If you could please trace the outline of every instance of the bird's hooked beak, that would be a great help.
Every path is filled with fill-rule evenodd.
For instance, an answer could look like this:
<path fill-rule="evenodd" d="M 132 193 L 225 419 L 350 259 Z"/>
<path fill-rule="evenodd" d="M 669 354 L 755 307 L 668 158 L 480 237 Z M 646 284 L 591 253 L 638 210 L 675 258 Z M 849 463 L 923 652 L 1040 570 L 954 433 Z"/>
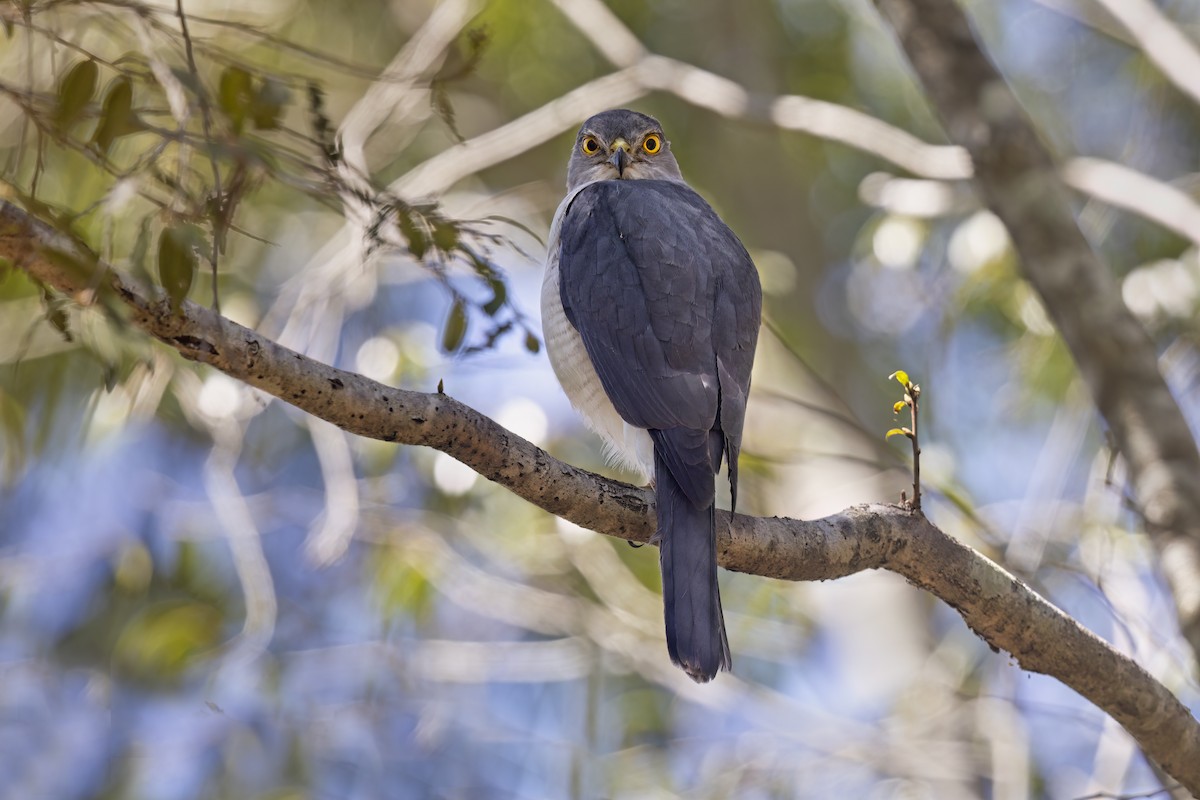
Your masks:
<path fill-rule="evenodd" d="M 612 154 L 609 159 L 609 163 L 616 168 L 619 177 L 623 177 L 623 173 L 630 161 L 631 146 L 622 138 L 618 138 L 612 144 Z"/>

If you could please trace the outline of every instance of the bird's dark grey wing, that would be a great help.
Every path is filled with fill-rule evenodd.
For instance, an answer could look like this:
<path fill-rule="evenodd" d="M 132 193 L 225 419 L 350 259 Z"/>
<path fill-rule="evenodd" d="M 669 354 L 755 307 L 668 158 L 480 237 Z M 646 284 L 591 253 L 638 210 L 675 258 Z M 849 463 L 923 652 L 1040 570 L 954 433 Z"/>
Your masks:
<path fill-rule="evenodd" d="M 749 279 L 741 272 L 734 280 L 722 282 L 715 301 L 713 330 L 717 361 L 718 382 L 721 389 L 720 421 L 731 489 L 731 510 L 736 509 L 737 495 L 738 461 L 756 343 L 761 320 L 761 288 L 757 273 L 751 262 Z"/>
<path fill-rule="evenodd" d="M 721 432 L 712 472 L 717 471 L 722 448 L 735 466 L 759 320 L 761 297 L 757 272 L 740 241 L 703 199 L 683 183 L 664 181 L 603 181 L 582 189 L 565 214 L 560 237 L 560 292 L 567 318 L 579 332 L 605 390 L 618 413 L 630 424 L 654 431 L 677 431 L 668 436 L 679 440 L 664 453 L 673 471 L 693 503 L 712 498 L 712 481 L 689 480 L 702 450 L 709 450 L 708 432 Z"/>

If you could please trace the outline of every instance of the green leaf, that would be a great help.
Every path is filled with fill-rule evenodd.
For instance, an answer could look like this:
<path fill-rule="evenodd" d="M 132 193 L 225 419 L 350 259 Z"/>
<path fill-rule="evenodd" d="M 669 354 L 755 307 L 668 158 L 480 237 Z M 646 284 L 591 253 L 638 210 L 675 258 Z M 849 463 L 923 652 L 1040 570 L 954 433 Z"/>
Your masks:
<path fill-rule="evenodd" d="M 107 394 L 111 393 L 117 385 L 120 378 L 119 365 L 110 362 L 104 363 L 102 376 Z"/>
<path fill-rule="evenodd" d="M 0 439 L 5 445 L 0 451 L 3 455 L 4 477 L 6 482 L 11 483 L 17 479 L 24 468 L 28 457 L 28 423 L 24 407 L 14 398 L 0 389 L 0 431 L 4 432 Z"/>
<path fill-rule="evenodd" d="M 212 257 L 212 242 L 208 234 L 200 227 L 194 224 L 185 224 L 181 226 L 190 241 L 195 251 L 202 260 L 211 261 Z"/>
<path fill-rule="evenodd" d="M 455 352 L 463 342 L 467 327 L 467 316 L 465 304 L 461 298 L 456 298 L 449 313 L 444 327 L 441 345 L 443 350 L 447 352 Z"/>
<path fill-rule="evenodd" d="M 41 285 L 42 301 L 46 319 L 63 337 L 68 342 L 73 342 L 74 338 L 69 327 L 69 320 L 66 310 L 66 302 L 61 298 L 54 295 L 47 286 Z"/>
<path fill-rule="evenodd" d="M 433 609 L 433 602 L 436 596 L 435 588 L 426 575 L 410 560 L 401 553 L 386 550 L 379 562 L 378 572 L 376 576 L 376 588 L 385 611 L 391 614 L 403 614 L 418 620 L 425 620 Z"/>
<path fill-rule="evenodd" d="M 57 108 L 55 114 L 55 124 L 60 131 L 64 132 L 81 117 L 85 108 L 95 93 L 98 75 L 98 67 L 94 61 L 88 60 L 78 63 L 68 71 L 59 84 Z"/>
<path fill-rule="evenodd" d="M 132 84 L 129 78 L 122 76 L 111 82 L 105 96 L 101 118 L 92 139 L 101 151 L 107 153 L 112 143 L 116 138 L 143 130 L 144 126 L 132 108 Z"/>
<path fill-rule="evenodd" d="M 909 383 L 909 376 L 904 370 L 899 370 L 889 375 L 889 379 L 894 379 L 903 386 L 907 386 Z"/>
<path fill-rule="evenodd" d="M 459 235 L 457 230 L 452 223 L 444 221 L 439 221 L 434 223 L 433 228 L 433 240 L 435 245 L 440 249 L 447 252 L 451 251 L 457 246 Z"/>
<path fill-rule="evenodd" d="M 488 281 L 490 287 L 493 293 L 493 297 L 488 303 L 483 306 L 483 310 L 490 316 L 494 316 L 502 307 L 505 303 L 507 290 L 503 281 L 496 277 L 491 277 Z"/>
<path fill-rule="evenodd" d="M 152 229 L 153 215 L 148 214 L 143 217 L 139 226 L 138 234 L 131 252 L 130 259 L 134 275 L 144 281 L 147 286 L 153 283 L 146 261 L 149 251 Z"/>
<path fill-rule="evenodd" d="M 413 218 L 412 212 L 406 208 L 397 208 L 397 214 L 399 227 L 408 244 L 409 252 L 418 260 L 422 260 L 428 249 L 429 241 L 425 233 Z"/>
<path fill-rule="evenodd" d="M 267 77 L 262 82 L 255 93 L 249 108 L 251 118 L 255 127 L 260 130 L 273 130 L 278 128 L 283 108 L 290 101 L 291 93 L 281 81 L 272 77 Z"/>
<path fill-rule="evenodd" d="M 240 66 L 231 66 L 223 70 L 219 79 L 218 105 L 228 118 L 235 133 L 240 134 L 243 130 L 245 121 L 255 101 L 256 95 L 250 73 Z"/>
<path fill-rule="evenodd" d="M 161 234 L 159 242 L 158 263 L 160 281 L 167 294 L 172 311 L 178 312 L 192 285 L 197 268 L 198 260 L 193 234 L 187 229 L 195 226 L 178 225 L 168 228 Z"/>
<path fill-rule="evenodd" d="M 449 98 L 449 94 L 443 81 L 435 81 L 431 86 L 431 103 L 434 110 L 446 125 L 454 139 L 461 143 L 464 139 L 457 126 L 456 114 Z"/>
<path fill-rule="evenodd" d="M 508 216 L 493 214 L 482 217 L 480 221 L 489 222 L 499 222 L 513 227 L 521 231 L 543 246 L 545 246 L 543 239 L 544 232 L 540 234 L 525 224 Z"/>
<path fill-rule="evenodd" d="M 216 607 L 202 602 L 173 600 L 159 603 L 141 611 L 129 621 L 117 639 L 114 650 L 114 662 L 118 669 L 132 677 L 157 683 L 175 678 L 220 643 L 221 613 Z"/>
<path fill-rule="evenodd" d="M 537 354 L 540 350 L 540 342 L 534 333 L 527 331 L 524 343 L 526 349 L 533 354 Z"/>

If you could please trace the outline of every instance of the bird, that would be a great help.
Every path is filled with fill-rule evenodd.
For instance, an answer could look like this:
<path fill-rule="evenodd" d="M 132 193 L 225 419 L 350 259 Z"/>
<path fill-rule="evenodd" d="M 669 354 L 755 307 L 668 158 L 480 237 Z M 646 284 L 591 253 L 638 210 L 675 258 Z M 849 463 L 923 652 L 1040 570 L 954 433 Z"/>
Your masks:
<path fill-rule="evenodd" d="M 701 196 L 685 182 L 662 126 L 654 117 L 624 108 L 601 112 L 584 121 L 575 138 L 567 168 L 567 193 L 552 218 L 541 297 L 544 342 L 554 371 L 572 405 L 603 440 L 609 460 L 634 471 L 654 487 L 657 529 L 651 541 L 659 546 L 667 649 L 671 660 L 700 684 L 733 667 L 718 588 L 715 515 L 716 479 L 723 459 L 727 466 L 733 512 L 737 501 L 738 461 L 761 314 L 762 294 L 758 273 L 743 243 Z"/>

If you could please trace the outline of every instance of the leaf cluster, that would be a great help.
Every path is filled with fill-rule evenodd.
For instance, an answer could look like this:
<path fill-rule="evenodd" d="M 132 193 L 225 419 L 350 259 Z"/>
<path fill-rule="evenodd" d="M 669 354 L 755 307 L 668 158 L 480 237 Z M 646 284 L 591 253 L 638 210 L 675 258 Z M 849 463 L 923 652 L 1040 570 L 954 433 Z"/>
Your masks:
<path fill-rule="evenodd" d="M 54 70 L 54 90 L 38 91 L 32 71 L 24 85 L 0 80 L 0 95 L 14 103 L 22 115 L 23 135 L 0 170 L 0 179 L 25 208 L 72 238 L 78 250 L 100 254 L 119 265 L 124 255 L 135 274 L 161 289 L 163 298 L 175 311 L 198 287 L 202 271 L 210 273 L 211 303 L 219 309 L 219 287 L 237 279 L 240 263 L 224 264 L 231 234 L 253 244 L 267 241 L 257 219 L 242 213 L 246 200 L 256 194 L 300 196 L 339 213 L 367 207 L 367 252 L 398 251 L 423 266 L 446 290 L 451 303 L 442 338 L 444 350 L 467 353 L 492 348 L 507 332 L 522 331 L 527 349 L 535 352 L 540 344 L 523 314 L 509 300 L 505 280 L 489 254 L 506 240 L 494 219 L 465 222 L 446 216 L 435 203 L 416 204 L 380 188 L 345 163 L 335 127 L 326 110 L 326 91 L 314 67 L 376 76 L 373 71 L 297 45 L 252 27 L 124 0 L 87 4 L 63 0 L 55 4 L 30 4 L 22 15 L 4 17 L 8 38 L 31 53 L 32 70 Z M 459 138 L 448 87 L 472 74 L 488 41 L 483 31 L 471 31 L 460 52 L 426 82 L 431 104 L 453 134 Z M 95 24 L 108 27 L 114 47 L 129 47 L 118 55 L 82 45 L 86 38 L 66 20 L 96 7 Z M 227 48 L 214 30 L 291 54 L 286 67 Z M 66 62 L 36 58 L 36 53 L 67 51 Z M 48 321 L 62 330 L 68 322 L 47 314 Z"/>

